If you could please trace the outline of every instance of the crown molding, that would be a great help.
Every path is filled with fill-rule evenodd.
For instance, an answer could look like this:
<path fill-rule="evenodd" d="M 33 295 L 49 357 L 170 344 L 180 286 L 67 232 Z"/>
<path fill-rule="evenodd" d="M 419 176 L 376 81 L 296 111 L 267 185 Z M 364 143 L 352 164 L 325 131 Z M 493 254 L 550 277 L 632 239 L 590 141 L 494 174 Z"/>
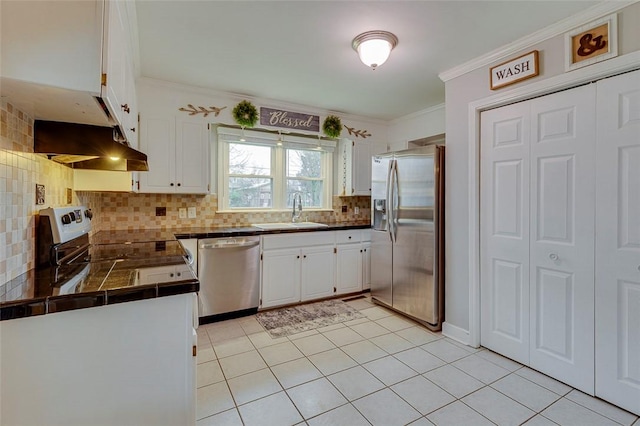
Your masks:
<path fill-rule="evenodd" d="M 195 86 L 147 77 L 139 77 L 136 81 L 137 84 L 149 85 L 157 87 L 175 90 L 182 92 L 195 94 L 200 96 L 204 95 L 214 97 L 226 98 L 238 102 L 242 100 L 248 100 L 256 104 L 261 104 L 275 108 L 288 109 L 309 114 L 320 115 L 339 115 L 343 121 L 347 120 L 384 126 L 388 125 L 390 121 L 355 115 L 345 113 L 311 106 L 285 102 L 273 99 L 255 97 L 250 95 L 226 92 L 206 87 Z"/>
<path fill-rule="evenodd" d="M 445 82 L 485 66 L 489 65 L 521 51 L 529 48 L 543 41 L 564 33 L 574 28 L 599 18 L 616 12 L 640 0 L 634 0 L 630 1 L 604 1 L 589 8 L 579 13 L 566 18 L 519 39 L 511 43 L 489 52 L 481 56 L 438 74 L 438 77 Z"/>
<path fill-rule="evenodd" d="M 409 120 L 414 119 L 420 116 L 431 113 L 436 111 L 445 109 L 445 105 L 446 104 L 442 103 L 437 105 L 426 108 L 395 119 L 389 121 L 389 124 L 397 124 Z"/>

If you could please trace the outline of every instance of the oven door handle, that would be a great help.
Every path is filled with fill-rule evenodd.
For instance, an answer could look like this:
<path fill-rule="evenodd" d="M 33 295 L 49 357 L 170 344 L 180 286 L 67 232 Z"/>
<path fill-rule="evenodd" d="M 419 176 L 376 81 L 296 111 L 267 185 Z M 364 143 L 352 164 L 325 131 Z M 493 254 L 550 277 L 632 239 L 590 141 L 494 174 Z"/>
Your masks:
<path fill-rule="evenodd" d="M 51 250 L 52 250 L 51 257 L 52 262 L 57 266 L 64 264 L 69 264 L 76 260 L 79 257 L 86 253 L 88 249 L 88 245 L 84 245 L 78 247 L 70 253 L 62 258 L 54 262 L 54 259 L 57 259 L 57 249 L 54 245 Z"/>

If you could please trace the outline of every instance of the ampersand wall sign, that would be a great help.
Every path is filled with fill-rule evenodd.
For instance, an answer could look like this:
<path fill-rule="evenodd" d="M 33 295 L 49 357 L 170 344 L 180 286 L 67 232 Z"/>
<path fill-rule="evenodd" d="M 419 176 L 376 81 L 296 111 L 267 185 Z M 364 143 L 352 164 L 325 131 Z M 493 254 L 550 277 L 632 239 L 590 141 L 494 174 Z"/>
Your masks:
<path fill-rule="evenodd" d="M 577 28 L 566 34 L 565 39 L 566 56 L 565 69 L 567 71 L 596 63 L 609 58 L 617 56 L 617 15 L 613 14 Z"/>

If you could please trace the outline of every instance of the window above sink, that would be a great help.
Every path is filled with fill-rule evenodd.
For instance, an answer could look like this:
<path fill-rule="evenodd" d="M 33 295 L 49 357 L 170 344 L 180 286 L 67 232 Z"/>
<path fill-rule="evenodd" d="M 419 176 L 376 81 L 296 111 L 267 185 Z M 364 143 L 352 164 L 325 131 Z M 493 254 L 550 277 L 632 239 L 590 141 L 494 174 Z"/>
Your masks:
<path fill-rule="evenodd" d="M 219 209 L 225 211 L 280 211 L 292 208 L 293 194 L 301 193 L 303 209 L 320 210 L 332 208 L 332 196 L 333 152 L 336 142 L 311 137 L 284 135 L 267 131 L 244 130 L 219 126 L 216 131 L 218 147 L 218 185 Z M 286 229 L 282 227 L 273 229 Z"/>

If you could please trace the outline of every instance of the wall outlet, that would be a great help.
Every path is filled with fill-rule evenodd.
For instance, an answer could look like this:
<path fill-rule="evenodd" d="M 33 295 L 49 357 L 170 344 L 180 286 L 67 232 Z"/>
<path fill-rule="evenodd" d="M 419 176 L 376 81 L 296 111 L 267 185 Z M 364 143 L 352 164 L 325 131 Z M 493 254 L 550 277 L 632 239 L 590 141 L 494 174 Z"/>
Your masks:
<path fill-rule="evenodd" d="M 166 216 L 166 207 L 157 207 L 155 208 L 156 212 L 156 216 Z"/>
<path fill-rule="evenodd" d="M 347 213 L 347 207 L 346 205 L 342 205 L 341 208 L 341 212 L 343 213 Z"/>
<path fill-rule="evenodd" d="M 357 215 L 358 215 L 360 211 L 359 207 L 356 206 L 354 209 L 354 214 Z"/>
<path fill-rule="evenodd" d="M 185 208 L 179 208 L 179 218 L 182 219 L 186 219 L 187 217 L 187 209 Z"/>
<path fill-rule="evenodd" d="M 196 207 L 188 207 L 188 218 L 196 218 Z"/>

